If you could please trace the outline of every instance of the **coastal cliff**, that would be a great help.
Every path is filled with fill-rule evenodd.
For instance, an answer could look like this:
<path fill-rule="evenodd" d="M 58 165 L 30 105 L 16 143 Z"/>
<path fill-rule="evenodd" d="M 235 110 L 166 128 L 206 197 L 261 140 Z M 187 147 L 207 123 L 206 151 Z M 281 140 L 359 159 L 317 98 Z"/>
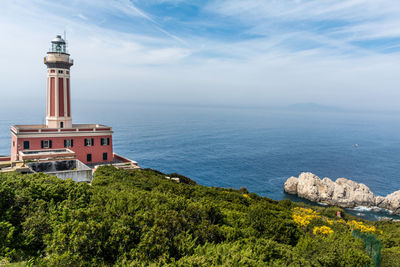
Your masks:
<path fill-rule="evenodd" d="M 338 178 L 335 182 L 328 178 L 321 179 L 317 176 L 308 172 L 303 172 L 297 177 L 292 177 L 288 178 L 284 185 L 285 192 L 296 195 L 314 202 L 320 202 L 345 208 L 352 208 L 358 206 L 377 207 L 390 210 L 395 214 L 400 214 L 400 190 L 388 195 L 385 197 L 379 196 L 375 196 L 373 192 L 364 184 L 355 182 L 345 178 Z"/>

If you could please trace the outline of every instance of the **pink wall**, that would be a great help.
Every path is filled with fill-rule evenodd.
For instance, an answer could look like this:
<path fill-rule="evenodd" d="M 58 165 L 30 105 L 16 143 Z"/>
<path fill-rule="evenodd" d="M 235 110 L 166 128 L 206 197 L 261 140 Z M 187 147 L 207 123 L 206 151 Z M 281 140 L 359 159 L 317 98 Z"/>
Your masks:
<path fill-rule="evenodd" d="M 59 100 L 58 98 L 59 103 L 59 116 L 63 117 L 64 115 L 64 83 L 63 78 L 59 78 L 59 89 L 58 87 L 59 93 L 58 92 Z"/>
<path fill-rule="evenodd" d="M 18 143 L 17 140 L 16 136 L 13 134 L 11 134 L 11 159 L 12 161 L 16 161 L 17 159 L 17 152 L 18 154 L 17 143 Z"/>
<path fill-rule="evenodd" d="M 8 161 L 6 162 L 10 161 L 11 158 L 9 157 L 0 157 L 0 162 L 5 162 Z"/>
<path fill-rule="evenodd" d="M 50 98 L 51 102 L 50 107 L 50 116 L 55 116 L 55 100 L 56 102 L 55 95 L 55 78 L 53 77 L 51 77 L 50 82 Z"/>
<path fill-rule="evenodd" d="M 70 117 L 71 115 L 70 97 L 70 89 L 69 78 L 66 78 L 67 90 L 67 116 Z"/>
<path fill-rule="evenodd" d="M 12 143 L 14 140 L 16 144 L 14 148 L 12 145 L 11 154 L 12 160 L 16 160 L 17 156 L 19 150 L 23 150 L 23 141 L 30 141 L 30 150 L 47 150 L 41 148 L 41 140 L 52 140 L 52 149 L 57 149 L 64 148 L 64 139 L 73 139 L 73 147 L 69 149 L 75 152 L 78 159 L 84 163 L 93 163 L 111 162 L 113 159 L 113 154 L 112 135 L 96 136 L 83 136 L 75 137 L 77 136 L 65 137 L 56 137 L 34 138 L 17 138 L 12 134 Z M 94 138 L 94 146 L 84 146 L 84 142 L 85 138 Z M 101 146 L 101 138 L 110 138 L 110 144 Z M 87 154 L 92 153 L 92 162 L 87 162 Z M 108 160 L 106 161 L 103 160 L 103 154 L 105 151 L 108 155 Z"/>

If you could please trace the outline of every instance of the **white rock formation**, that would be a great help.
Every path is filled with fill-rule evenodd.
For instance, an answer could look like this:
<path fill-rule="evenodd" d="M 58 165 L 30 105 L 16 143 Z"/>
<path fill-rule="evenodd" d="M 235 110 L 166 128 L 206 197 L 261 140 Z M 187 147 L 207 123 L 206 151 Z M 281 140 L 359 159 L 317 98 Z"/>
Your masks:
<path fill-rule="evenodd" d="M 351 208 L 357 206 L 363 206 L 372 207 L 376 206 L 390 210 L 396 214 L 400 214 L 400 190 L 393 193 L 385 197 L 375 196 L 365 184 L 355 182 L 345 178 L 339 178 L 334 182 L 328 178 L 321 179 L 317 176 L 311 173 L 301 173 L 298 178 L 292 177 L 288 178 L 284 185 L 285 192 L 292 194 L 296 194 L 300 197 L 316 202 L 321 202 L 346 208 Z"/>
<path fill-rule="evenodd" d="M 291 177 L 289 178 L 288 178 L 284 185 L 284 191 L 290 194 L 297 194 L 297 189 L 298 179 L 295 177 Z"/>
<path fill-rule="evenodd" d="M 385 196 L 387 197 L 376 197 L 376 205 L 379 207 L 387 209 L 393 211 L 393 213 L 398 214 L 400 214 L 400 190 Z"/>

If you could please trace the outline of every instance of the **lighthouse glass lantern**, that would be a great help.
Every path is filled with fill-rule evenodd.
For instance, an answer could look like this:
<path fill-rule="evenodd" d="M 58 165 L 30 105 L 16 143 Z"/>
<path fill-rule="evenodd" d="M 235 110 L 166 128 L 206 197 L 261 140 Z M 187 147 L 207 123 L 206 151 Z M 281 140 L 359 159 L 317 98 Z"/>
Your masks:
<path fill-rule="evenodd" d="M 67 53 L 66 47 L 66 43 L 65 42 L 61 37 L 62 36 L 58 35 L 51 41 L 52 46 L 51 47 L 51 51 L 49 52 L 63 53 Z"/>

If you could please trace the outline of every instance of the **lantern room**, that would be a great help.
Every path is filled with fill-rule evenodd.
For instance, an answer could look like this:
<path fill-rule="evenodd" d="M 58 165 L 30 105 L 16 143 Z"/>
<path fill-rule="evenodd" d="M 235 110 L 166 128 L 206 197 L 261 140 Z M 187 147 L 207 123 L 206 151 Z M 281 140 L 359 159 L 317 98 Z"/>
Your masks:
<path fill-rule="evenodd" d="M 51 45 L 50 52 L 61 53 L 67 53 L 66 44 L 65 40 L 59 35 L 57 35 L 56 38 L 55 38 L 51 41 Z"/>

